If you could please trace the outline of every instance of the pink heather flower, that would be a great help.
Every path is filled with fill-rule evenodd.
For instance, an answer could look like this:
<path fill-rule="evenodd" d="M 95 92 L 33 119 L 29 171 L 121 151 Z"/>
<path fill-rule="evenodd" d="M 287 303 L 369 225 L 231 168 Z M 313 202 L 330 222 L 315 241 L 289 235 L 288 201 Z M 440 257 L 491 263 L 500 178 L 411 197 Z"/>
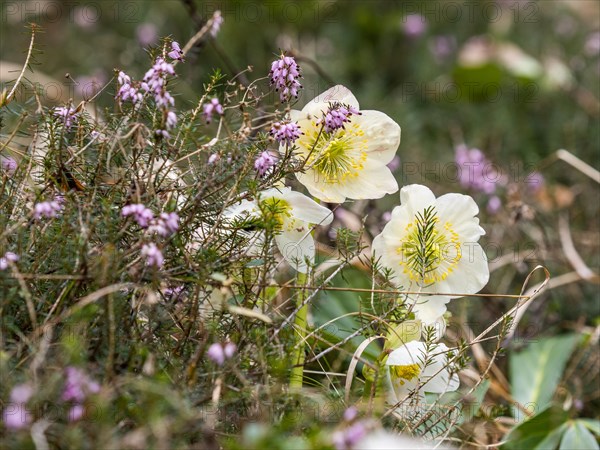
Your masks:
<path fill-rule="evenodd" d="M 600 54 L 600 30 L 589 35 L 584 46 L 584 50 L 587 56 L 592 57 Z"/>
<path fill-rule="evenodd" d="M 227 342 L 224 346 L 223 348 L 224 354 L 227 359 L 229 359 L 233 357 L 237 348 L 235 344 L 231 342 Z"/>
<path fill-rule="evenodd" d="M 213 114 L 216 113 L 220 115 L 224 115 L 224 110 L 218 99 L 219 98 L 213 98 L 210 102 L 203 105 L 203 115 L 208 125 L 212 120 Z"/>
<path fill-rule="evenodd" d="M 170 138 L 170 134 L 167 130 L 157 129 L 156 131 L 155 129 L 155 134 L 157 137 L 161 137 L 161 135 L 164 139 L 168 139 Z"/>
<path fill-rule="evenodd" d="M 174 41 L 171 44 L 171 50 L 168 54 L 168 55 L 171 59 L 179 61 L 183 61 L 184 60 L 183 55 L 183 53 L 178 42 Z"/>
<path fill-rule="evenodd" d="M 500 210 L 502 206 L 502 202 L 498 196 L 493 196 L 488 200 L 487 209 L 488 213 L 493 215 L 497 214 Z"/>
<path fill-rule="evenodd" d="M 42 218 L 56 218 L 63 208 L 64 198 L 57 196 L 54 200 L 50 201 L 41 202 L 34 205 L 33 216 L 34 220 L 38 220 Z"/>
<path fill-rule="evenodd" d="M 332 438 L 333 443 L 336 450 L 349 450 L 354 449 L 361 439 L 365 437 L 367 433 L 367 428 L 364 423 L 358 422 L 342 430 L 339 430 L 333 433 Z"/>
<path fill-rule="evenodd" d="M 234 355 L 236 350 L 236 345 L 230 342 L 225 343 L 227 344 L 215 343 L 212 344 L 207 351 L 207 355 L 216 365 L 222 366 L 227 359 L 231 359 Z"/>
<path fill-rule="evenodd" d="M 299 138 L 302 133 L 298 124 L 294 122 L 277 122 L 272 125 L 269 133 L 273 136 L 275 140 L 282 144 L 291 145 Z"/>
<path fill-rule="evenodd" d="M 117 79 L 119 85 L 119 89 L 116 95 L 116 99 L 120 102 L 131 101 L 135 105 L 141 103 L 143 99 L 143 95 L 138 88 L 134 86 L 131 79 L 127 74 L 120 70 Z"/>
<path fill-rule="evenodd" d="M 402 27 L 404 32 L 408 37 L 413 38 L 417 38 L 421 36 L 426 31 L 427 27 L 426 18 L 419 14 L 410 14 L 403 18 L 403 23 Z"/>
<path fill-rule="evenodd" d="M 488 194 L 493 194 L 496 189 L 496 183 L 500 180 L 491 163 L 480 150 L 475 148 L 470 149 L 465 145 L 458 145 L 455 151 L 455 161 L 458 166 L 459 182 L 463 188 L 470 189 Z"/>
<path fill-rule="evenodd" d="M 182 284 L 181 286 L 176 286 L 164 288 L 162 292 L 166 299 L 171 301 L 175 300 L 179 300 L 183 293 L 185 288 Z"/>
<path fill-rule="evenodd" d="M 433 56 L 437 63 L 441 63 L 447 59 L 456 49 L 457 45 L 455 37 L 450 35 L 439 35 L 434 37 L 433 37 L 432 41 L 428 43 L 429 50 Z"/>
<path fill-rule="evenodd" d="M 92 379 L 81 369 L 69 365 L 65 370 L 66 379 L 62 395 L 62 401 L 73 401 L 77 403 L 82 403 L 90 394 L 94 394 L 100 392 L 100 385 Z"/>
<path fill-rule="evenodd" d="M 297 98 L 299 90 L 303 87 L 298 80 L 301 76 L 300 68 L 293 57 L 281 55 L 279 59 L 272 62 L 269 74 L 271 79 L 270 83 L 275 86 L 275 90 L 279 92 L 281 102 L 288 102 L 292 97 Z"/>
<path fill-rule="evenodd" d="M 19 256 L 16 254 L 12 252 L 6 252 L 3 257 L 0 258 L 0 271 L 6 270 L 9 266 L 10 261 L 11 262 L 15 262 L 19 260 Z"/>
<path fill-rule="evenodd" d="M 401 161 L 400 157 L 396 155 L 387 165 L 388 168 L 393 172 L 394 172 L 399 169 L 401 165 Z"/>
<path fill-rule="evenodd" d="M 157 268 L 161 268 L 164 262 L 164 258 L 162 253 L 158 247 L 153 243 L 143 245 L 141 252 L 141 255 L 146 258 L 146 264 L 149 266 L 153 266 Z"/>
<path fill-rule="evenodd" d="M 70 422 L 74 422 L 78 421 L 82 419 L 85 413 L 85 409 L 83 405 L 81 404 L 74 404 L 68 413 L 68 419 Z"/>
<path fill-rule="evenodd" d="M 334 103 L 329 108 L 324 119 L 320 119 L 317 123 L 324 123 L 326 132 L 331 134 L 337 130 L 345 128 L 345 124 L 351 121 L 350 117 L 353 115 L 361 115 L 361 113 L 355 108 L 351 106 L 338 103 Z"/>
<path fill-rule="evenodd" d="M 545 180 L 542 174 L 538 172 L 533 172 L 526 177 L 525 182 L 527 184 L 527 188 L 529 192 L 534 194 L 540 191 L 540 189 L 545 185 Z"/>
<path fill-rule="evenodd" d="M 70 130 L 74 122 L 77 118 L 79 114 L 74 107 L 70 106 L 66 106 L 64 107 L 55 107 L 53 113 L 54 116 L 60 118 L 63 122 L 66 130 Z"/>
<path fill-rule="evenodd" d="M 343 416 L 343 420 L 347 422 L 351 422 L 355 420 L 358 416 L 358 410 L 355 406 L 351 406 L 345 410 Z"/>
<path fill-rule="evenodd" d="M 254 166 L 258 173 L 261 177 L 268 173 L 273 166 L 275 166 L 276 162 L 275 158 L 267 151 L 263 151 L 260 155 L 255 161 Z"/>
<path fill-rule="evenodd" d="M 138 223 L 139 227 L 146 228 L 150 225 L 150 222 L 154 219 L 154 215 L 152 211 L 143 204 L 130 204 L 123 207 L 121 213 L 123 217 L 133 216 L 134 220 Z"/>
<path fill-rule="evenodd" d="M 168 111 L 166 119 L 166 123 L 167 129 L 171 129 L 174 128 L 178 121 L 177 116 L 174 111 Z"/>
<path fill-rule="evenodd" d="M 153 222 L 148 229 L 151 232 L 167 237 L 172 235 L 178 231 L 179 227 L 179 217 L 176 213 L 172 212 L 170 213 L 161 213 L 159 217 L 155 220 Z"/>
<path fill-rule="evenodd" d="M 15 159 L 14 159 L 10 157 L 0 157 L 0 166 L 2 170 L 7 174 L 5 175 L 12 176 L 16 172 L 18 165 Z"/>
<path fill-rule="evenodd" d="M 210 165 L 214 164 L 220 160 L 220 155 L 216 153 L 215 153 L 211 155 L 210 156 L 207 161 L 208 164 Z"/>
<path fill-rule="evenodd" d="M 215 11 L 212 17 L 212 21 L 209 33 L 215 39 L 224 21 L 224 19 L 221 14 L 222 13 L 219 10 Z"/>
<path fill-rule="evenodd" d="M 7 429 L 16 430 L 24 428 L 32 422 L 32 412 L 26 408 L 26 404 L 33 394 L 33 388 L 27 384 L 20 384 L 13 388 L 10 395 L 10 401 L 6 406 L 3 412 L 2 417 L 4 424 Z"/>
<path fill-rule="evenodd" d="M 153 94 L 156 104 L 163 107 L 174 106 L 174 99 L 166 89 L 166 77 L 175 75 L 175 71 L 173 65 L 166 62 L 163 58 L 159 57 L 156 60 L 152 68 L 147 71 L 143 79 L 141 86 L 145 91 Z"/>
<path fill-rule="evenodd" d="M 136 35 L 139 43 L 143 46 L 148 46 L 153 44 L 158 40 L 158 34 L 157 29 L 155 25 L 151 23 L 143 23 L 137 27 L 136 31 Z"/>

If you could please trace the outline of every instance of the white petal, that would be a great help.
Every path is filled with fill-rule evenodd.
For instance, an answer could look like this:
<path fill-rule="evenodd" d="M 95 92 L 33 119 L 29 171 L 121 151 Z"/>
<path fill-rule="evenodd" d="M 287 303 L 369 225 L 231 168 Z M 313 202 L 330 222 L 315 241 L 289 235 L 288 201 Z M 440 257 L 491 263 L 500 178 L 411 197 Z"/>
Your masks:
<path fill-rule="evenodd" d="M 255 201 L 249 201 L 245 199 L 225 209 L 223 213 L 223 217 L 231 220 L 244 218 L 245 217 L 260 217 L 260 211 Z"/>
<path fill-rule="evenodd" d="M 271 198 L 282 199 L 291 192 L 291 188 L 282 186 L 280 187 L 276 187 L 265 190 L 259 193 L 259 196 L 262 200 Z"/>
<path fill-rule="evenodd" d="M 438 292 L 462 294 L 473 294 L 478 292 L 486 285 L 489 280 L 489 269 L 486 256 L 482 247 L 477 243 L 468 242 L 461 244 L 461 249 L 462 255 L 453 272 L 443 281 L 436 283 L 432 286 L 426 289 L 430 292 Z"/>
<path fill-rule="evenodd" d="M 284 229 L 281 234 L 275 235 L 275 241 L 281 254 L 284 258 L 293 268 L 299 272 L 306 273 L 308 270 L 307 259 L 310 263 L 314 263 L 315 255 L 315 244 L 309 228 L 306 226 L 302 229 L 295 228 L 289 229 L 284 223 Z"/>
<path fill-rule="evenodd" d="M 387 194 L 391 194 L 397 192 L 399 188 L 396 179 L 388 167 L 381 163 L 367 159 L 362 170 L 358 172 L 358 176 L 350 178 L 338 187 L 339 191 L 347 197 L 353 199 L 376 199 L 381 198 Z"/>
<path fill-rule="evenodd" d="M 359 102 L 349 89 L 341 85 L 337 85 L 322 93 L 309 102 L 302 110 L 303 113 L 309 114 L 320 118 L 323 112 L 326 112 L 331 102 L 338 102 L 349 105 L 358 109 L 359 109 Z"/>
<path fill-rule="evenodd" d="M 311 170 L 306 173 L 296 173 L 296 177 L 300 183 L 306 187 L 312 196 L 324 202 L 333 203 L 342 203 L 346 200 L 346 196 L 340 192 L 341 185 L 337 184 L 323 182 L 317 179 L 315 172 Z"/>
<path fill-rule="evenodd" d="M 411 341 L 402 346 L 390 353 L 386 362 L 386 365 L 396 365 L 403 366 L 415 364 L 421 365 L 426 355 L 425 343 L 418 341 Z"/>
<path fill-rule="evenodd" d="M 432 348 L 428 358 L 429 363 L 423 371 L 422 375 L 423 379 L 427 383 L 422 387 L 422 391 L 434 393 L 442 393 L 456 390 L 459 386 L 459 380 L 457 375 L 450 376 L 450 372 L 448 368 L 448 353 L 450 349 L 443 344 L 438 344 Z"/>
<path fill-rule="evenodd" d="M 426 208 L 434 204 L 435 202 L 435 196 L 431 190 L 425 186 L 416 184 L 408 185 L 403 187 L 400 192 L 401 205 L 406 207 L 406 213 L 411 217 L 421 212 Z"/>
<path fill-rule="evenodd" d="M 291 205 L 291 215 L 299 220 L 313 224 L 323 225 L 327 225 L 331 223 L 333 219 L 333 213 L 329 209 L 322 206 L 300 192 L 293 191 L 289 191 L 284 198 Z"/>
<path fill-rule="evenodd" d="M 454 231 L 458 233 L 462 241 L 467 242 L 477 242 L 480 236 L 484 235 L 485 231 L 479 225 L 479 219 L 475 217 L 479 212 L 479 208 L 471 196 L 452 193 L 446 194 L 438 198 L 436 204 L 436 210 L 440 219 L 443 223 L 450 222 Z"/>
<path fill-rule="evenodd" d="M 392 119 L 383 112 L 371 110 L 364 110 L 360 116 L 353 116 L 352 120 L 359 124 L 364 133 L 364 138 L 366 141 L 370 158 L 374 158 L 380 161 L 384 164 L 388 164 L 395 156 L 400 143 L 401 133 L 400 126 Z"/>
<path fill-rule="evenodd" d="M 434 324 L 447 310 L 446 304 L 452 299 L 446 296 L 439 296 L 431 295 L 433 296 L 424 295 L 419 297 L 417 301 L 415 302 L 412 310 L 415 314 L 416 318 L 422 321 L 424 325 L 428 326 Z"/>

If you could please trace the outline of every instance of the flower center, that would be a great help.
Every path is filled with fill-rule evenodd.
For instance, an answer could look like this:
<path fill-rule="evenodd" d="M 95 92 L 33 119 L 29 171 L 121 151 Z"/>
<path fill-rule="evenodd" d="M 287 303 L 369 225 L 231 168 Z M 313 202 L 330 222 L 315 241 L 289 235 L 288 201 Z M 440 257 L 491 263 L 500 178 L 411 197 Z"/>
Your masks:
<path fill-rule="evenodd" d="M 397 379 L 401 385 L 404 385 L 406 381 L 410 381 L 419 376 L 421 369 L 419 365 L 415 363 L 410 365 L 394 365 L 390 366 L 391 375 Z"/>
<path fill-rule="evenodd" d="M 444 280 L 451 274 L 461 258 L 461 249 L 458 234 L 454 231 L 450 222 L 441 223 L 433 206 L 417 214 L 415 220 L 407 225 L 405 229 L 405 235 L 396 251 L 401 257 L 400 265 L 411 280 L 415 281 L 421 285 L 427 285 Z"/>
<path fill-rule="evenodd" d="M 281 231 L 286 220 L 291 217 L 291 212 L 290 214 L 291 207 L 288 202 L 279 198 L 272 197 L 260 200 L 260 208 L 266 223 L 276 231 Z"/>
<path fill-rule="evenodd" d="M 328 133 L 323 130 L 320 134 L 321 126 L 314 122 L 313 127 L 302 143 L 304 148 L 310 152 L 308 156 L 307 165 L 318 173 L 322 182 L 329 183 L 338 183 L 350 177 L 356 177 L 360 171 L 364 169 L 364 163 L 367 159 L 366 148 L 366 140 L 362 139 L 364 133 L 358 124 L 347 124 L 345 129 L 338 130 L 333 133 Z"/>

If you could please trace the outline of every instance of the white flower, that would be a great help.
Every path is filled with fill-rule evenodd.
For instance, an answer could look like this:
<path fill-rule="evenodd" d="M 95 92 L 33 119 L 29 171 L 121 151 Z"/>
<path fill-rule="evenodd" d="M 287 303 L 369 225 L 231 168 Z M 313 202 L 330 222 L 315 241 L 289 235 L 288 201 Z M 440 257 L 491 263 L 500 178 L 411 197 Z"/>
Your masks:
<path fill-rule="evenodd" d="M 424 402 L 424 393 L 426 392 L 442 394 L 448 392 L 457 390 L 459 386 L 459 380 L 456 373 L 451 373 L 448 362 L 448 347 L 441 343 L 432 345 L 428 351 L 425 343 L 418 341 L 411 341 L 390 352 L 385 365 L 389 368 L 389 374 L 391 385 L 391 389 L 388 403 L 396 404 L 406 398 L 410 392 L 418 390 L 420 399 Z"/>
<path fill-rule="evenodd" d="M 300 111 L 292 110 L 290 114 L 291 120 L 297 122 L 303 133 L 296 142 L 295 153 L 306 162 L 304 173 L 296 173 L 298 180 L 307 187 L 311 195 L 323 201 L 341 203 L 347 198 L 356 199 L 374 199 L 398 191 L 398 185 L 387 164 L 393 159 L 400 142 L 400 126 L 385 114 L 379 111 L 365 110 L 359 115 L 352 115 L 344 127 L 331 133 L 325 132 L 324 125 L 320 122 L 331 106 L 339 103 L 359 110 L 358 101 L 346 87 L 338 85 L 317 96 Z M 280 151 L 285 153 L 286 147 L 281 146 Z"/>
<path fill-rule="evenodd" d="M 293 191 L 288 187 L 268 189 L 260 193 L 256 201 L 244 200 L 225 211 L 225 217 L 236 217 L 261 218 L 269 221 L 275 225 L 275 241 L 280 252 L 286 261 L 295 269 L 300 272 L 306 273 L 308 269 L 307 261 L 313 264 L 315 257 L 315 244 L 311 232 L 312 228 L 311 224 L 327 225 L 334 219 L 330 210 L 318 204 L 313 200 L 303 194 Z"/>
<path fill-rule="evenodd" d="M 415 303 L 412 310 L 418 318 L 428 325 L 434 323 L 446 310 L 446 305 L 452 298 L 476 293 L 485 286 L 489 278 L 489 270 L 485 253 L 477 241 L 485 232 L 479 225 L 477 205 L 471 197 L 459 194 L 446 194 L 436 199 L 429 188 L 419 185 L 410 185 L 402 188 L 400 195 L 401 205 L 393 209 L 390 222 L 386 225 L 381 234 L 374 238 L 372 245 L 375 258 L 380 258 L 380 264 L 392 270 L 393 276 L 392 281 L 408 290 L 419 290 L 423 293 L 441 293 L 453 295 L 421 295 L 412 299 Z"/>
<path fill-rule="evenodd" d="M 433 442 L 429 443 L 419 439 L 395 433 L 381 429 L 378 429 L 368 434 L 355 445 L 353 447 L 354 449 L 367 450 L 407 450 L 432 449 L 447 450 L 451 448 L 446 446 L 438 446 Z"/>

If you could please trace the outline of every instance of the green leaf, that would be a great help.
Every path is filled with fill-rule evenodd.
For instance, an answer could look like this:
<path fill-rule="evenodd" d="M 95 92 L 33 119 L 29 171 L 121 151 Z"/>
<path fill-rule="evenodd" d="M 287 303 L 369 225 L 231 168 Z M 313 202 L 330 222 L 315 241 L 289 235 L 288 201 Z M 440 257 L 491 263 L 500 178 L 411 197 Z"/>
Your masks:
<path fill-rule="evenodd" d="M 600 448 L 594 436 L 581 421 L 574 421 L 569 426 L 564 434 L 560 444 L 560 450 L 595 450 Z"/>
<path fill-rule="evenodd" d="M 521 352 L 513 352 L 510 357 L 510 376 L 513 398 L 521 405 L 528 409 L 539 411 L 547 407 L 550 403 L 568 360 L 581 336 L 571 334 L 546 339 L 533 343 Z M 515 418 L 524 417 L 515 406 L 514 412 Z"/>
<path fill-rule="evenodd" d="M 579 422 L 591 431 L 598 436 L 600 436 L 600 420 L 594 419 L 587 419 L 583 418 L 585 419 L 578 419 L 578 423 Z"/>
<path fill-rule="evenodd" d="M 518 425 L 506 436 L 506 443 L 502 445 L 501 450 L 553 450 L 557 447 L 566 428 L 566 423 L 568 419 L 568 413 L 557 407 L 549 407 L 540 413 Z"/>

